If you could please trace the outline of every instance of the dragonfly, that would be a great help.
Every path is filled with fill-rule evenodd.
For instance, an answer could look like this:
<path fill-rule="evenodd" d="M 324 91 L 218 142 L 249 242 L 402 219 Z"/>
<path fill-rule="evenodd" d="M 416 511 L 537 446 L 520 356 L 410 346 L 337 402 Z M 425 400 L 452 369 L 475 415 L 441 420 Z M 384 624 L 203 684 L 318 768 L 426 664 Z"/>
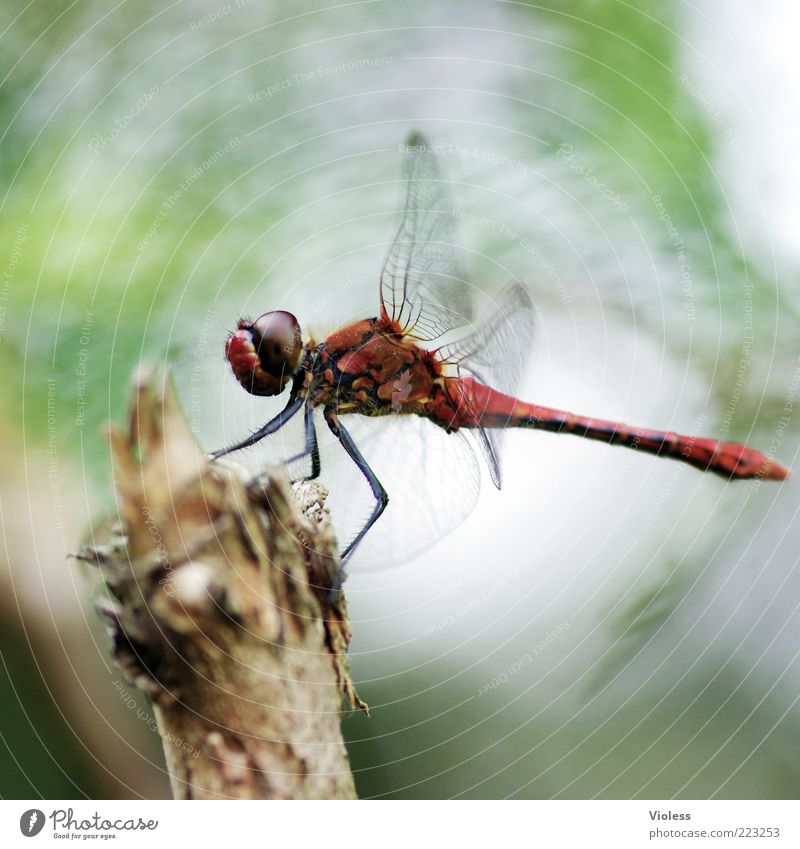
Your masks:
<path fill-rule="evenodd" d="M 505 430 L 517 428 L 565 433 L 679 461 L 730 479 L 785 479 L 790 471 L 765 453 L 740 444 L 639 427 L 581 415 L 520 400 L 515 394 L 533 337 L 534 305 L 526 288 L 517 281 L 508 286 L 487 322 L 475 322 L 473 288 L 464 272 L 455 232 L 456 217 L 436 151 L 422 134 L 414 132 L 403 147 L 406 190 L 402 221 L 384 262 L 379 282 L 379 315 L 349 323 L 320 342 L 303 337 L 297 317 L 284 310 L 269 311 L 254 320 L 241 319 L 225 343 L 225 354 L 235 377 L 246 391 L 256 396 L 276 396 L 289 388 L 288 403 L 275 417 L 242 440 L 211 454 L 213 459 L 244 449 L 277 432 L 303 410 L 305 439 L 303 450 L 286 462 L 310 459 L 310 480 L 321 475 L 321 462 L 313 411 L 320 409 L 329 430 L 367 481 L 372 497 L 368 515 L 340 555 L 343 566 L 385 511 L 391 497 L 343 421 L 357 417 L 416 417 L 451 440 L 469 432 L 479 447 L 495 487 L 501 489 L 501 439 Z"/>

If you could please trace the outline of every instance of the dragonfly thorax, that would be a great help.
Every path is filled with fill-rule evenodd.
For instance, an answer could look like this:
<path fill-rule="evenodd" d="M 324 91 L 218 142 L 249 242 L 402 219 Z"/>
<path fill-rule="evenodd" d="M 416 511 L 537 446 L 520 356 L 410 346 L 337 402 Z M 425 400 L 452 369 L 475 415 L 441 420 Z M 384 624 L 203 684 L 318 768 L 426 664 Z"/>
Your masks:
<path fill-rule="evenodd" d="M 432 355 L 401 334 L 393 324 L 380 319 L 369 319 L 354 323 L 333 333 L 319 348 L 315 362 L 310 400 L 315 405 L 334 403 L 340 413 L 352 412 L 367 415 L 419 412 L 430 399 L 441 368 Z"/>

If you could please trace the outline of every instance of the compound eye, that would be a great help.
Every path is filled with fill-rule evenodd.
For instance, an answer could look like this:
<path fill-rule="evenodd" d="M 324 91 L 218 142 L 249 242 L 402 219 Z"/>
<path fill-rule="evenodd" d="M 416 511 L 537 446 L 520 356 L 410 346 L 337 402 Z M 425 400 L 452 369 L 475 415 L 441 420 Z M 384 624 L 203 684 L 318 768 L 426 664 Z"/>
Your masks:
<path fill-rule="evenodd" d="M 256 395 L 276 395 L 281 393 L 298 368 L 303 348 L 300 326 L 294 315 L 285 311 L 272 311 L 263 314 L 253 322 L 242 320 L 238 323 L 237 331 L 230 336 L 226 344 L 226 355 L 238 380 L 247 391 Z"/>
<path fill-rule="evenodd" d="M 300 326 L 295 316 L 287 311 L 272 311 L 263 314 L 252 324 L 253 340 L 260 362 L 262 370 L 273 378 L 284 381 L 281 389 L 296 371 L 302 351 L 302 342 Z"/>

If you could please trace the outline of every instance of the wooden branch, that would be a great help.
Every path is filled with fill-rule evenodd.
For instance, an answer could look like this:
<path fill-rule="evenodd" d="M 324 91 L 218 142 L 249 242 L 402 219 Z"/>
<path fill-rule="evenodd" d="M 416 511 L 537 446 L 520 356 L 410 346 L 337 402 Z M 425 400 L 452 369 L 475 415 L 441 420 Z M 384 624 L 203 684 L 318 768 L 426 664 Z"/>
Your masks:
<path fill-rule="evenodd" d="M 212 462 L 198 449 L 166 380 L 145 373 L 135 387 L 127 431 L 110 429 L 120 521 L 118 538 L 84 550 L 80 556 L 99 565 L 109 591 L 97 605 L 110 624 L 114 655 L 128 680 L 152 698 L 175 798 L 355 798 L 355 790 L 340 729 L 342 694 L 352 707 L 366 708 L 353 690 L 345 655 L 351 634 L 342 592 L 331 601 L 330 590 L 338 561 L 336 545 L 323 503 L 325 490 L 308 482 L 291 488 L 281 473 L 265 473 L 256 481 L 244 481 L 232 463 Z"/>

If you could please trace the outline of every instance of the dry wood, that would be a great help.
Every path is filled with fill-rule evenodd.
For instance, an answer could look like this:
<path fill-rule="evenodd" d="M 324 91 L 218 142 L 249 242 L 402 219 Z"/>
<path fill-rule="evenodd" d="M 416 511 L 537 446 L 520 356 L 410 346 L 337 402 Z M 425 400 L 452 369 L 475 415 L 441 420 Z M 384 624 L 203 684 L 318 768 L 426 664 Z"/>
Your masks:
<path fill-rule="evenodd" d="M 342 699 L 366 711 L 351 683 L 345 654 L 351 635 L 343 594 L 331 599 L 329 590 L 337 564 L 336 545 L 323 504 L 324 489 L 309 483 L 290 486 L 280 473 L 264 473 L 257 481 L 245 481 L 234 464 L 210 463 L 195 442 L 165 378 L 145 373 L 137 380 L 127 430 L 110 429 L 119 506 L 119 536 L 106 544 L 85 549 L 80 556 L 99 565 L 108 591 L 98 605 L 110 624 L 115 657 L 128 680 L 153 700 L 175 798 L 355 798 L 355 789 L 340 729 Z"/>

